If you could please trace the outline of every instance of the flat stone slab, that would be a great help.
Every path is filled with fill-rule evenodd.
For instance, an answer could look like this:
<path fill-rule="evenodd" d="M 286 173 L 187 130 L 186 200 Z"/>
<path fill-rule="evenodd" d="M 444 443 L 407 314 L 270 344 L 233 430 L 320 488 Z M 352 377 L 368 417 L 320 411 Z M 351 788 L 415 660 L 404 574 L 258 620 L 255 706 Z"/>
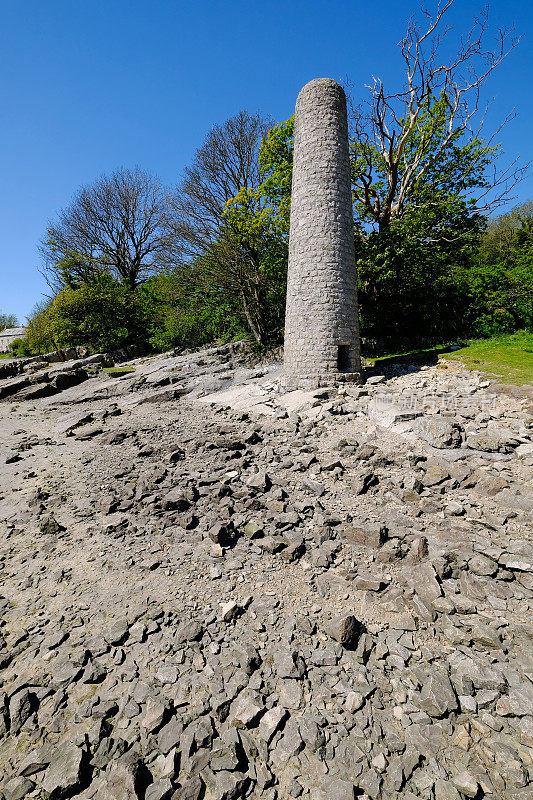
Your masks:
<path fill-rule="evenodd" d="M 197 399 L 197 402 L 218 405 L 241 411 L 249 411 L 260 414 L 275 415 L 275 408 L 267 404 L 270 399 L 269 393 L 261 387 L 256 384 L 245 384 L 232 387 L 229 389 L 212 393 Z"/>

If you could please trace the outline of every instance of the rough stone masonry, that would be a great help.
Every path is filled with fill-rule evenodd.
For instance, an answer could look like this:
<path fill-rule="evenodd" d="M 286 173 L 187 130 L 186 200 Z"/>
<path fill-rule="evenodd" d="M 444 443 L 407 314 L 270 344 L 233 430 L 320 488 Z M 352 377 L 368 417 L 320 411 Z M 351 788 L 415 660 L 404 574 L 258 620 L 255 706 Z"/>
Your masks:
<path fill-rule="evenodd" d="M 358 381 L 360 371 L 360 349 L 358 325 L 356 272 L 355 263 L 346 99 L 343 89 L 333 79 L 311 80 L 300 92 L 296 101 L 294 159 L 292 186 L 287 298 L 285 330 L 284 383 L 290 388 L 304 387 L 312 388 L 344 381 Z"/>

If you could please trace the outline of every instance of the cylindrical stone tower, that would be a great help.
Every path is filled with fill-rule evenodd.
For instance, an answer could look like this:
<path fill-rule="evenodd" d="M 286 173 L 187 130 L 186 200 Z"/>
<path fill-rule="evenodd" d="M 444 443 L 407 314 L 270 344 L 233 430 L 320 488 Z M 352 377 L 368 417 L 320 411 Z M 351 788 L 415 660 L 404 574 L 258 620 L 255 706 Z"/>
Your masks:
<path fill-rule="evenodd" d="M 358 381 L 360 377 L 360 346 L 358 326 L 357 292 L 346 102 L 344 90 L 333 79 L 314 79 L 302 88 L 296 102 L 293 175 L 292 181 L 289 252 L 284 355 L 284 383 L 287 388 L 312 388 L 344 381 Z"/>

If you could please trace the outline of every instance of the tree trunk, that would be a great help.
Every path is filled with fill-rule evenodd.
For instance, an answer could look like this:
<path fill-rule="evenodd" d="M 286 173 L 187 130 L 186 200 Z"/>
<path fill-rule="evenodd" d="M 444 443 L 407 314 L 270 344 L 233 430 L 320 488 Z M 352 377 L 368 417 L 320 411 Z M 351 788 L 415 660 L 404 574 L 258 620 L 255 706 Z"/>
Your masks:
<path fill-rule="evenodd" d="M 266 344 L 266 335 L 262 318 L 259 309 L 255 309 L 255 314 L 252 312 L 251 305 L 246 296 L 245 292 L 241 289 L 241 299 L 245 315 L 251 331 L 257 342 L 262 345 Z"/>

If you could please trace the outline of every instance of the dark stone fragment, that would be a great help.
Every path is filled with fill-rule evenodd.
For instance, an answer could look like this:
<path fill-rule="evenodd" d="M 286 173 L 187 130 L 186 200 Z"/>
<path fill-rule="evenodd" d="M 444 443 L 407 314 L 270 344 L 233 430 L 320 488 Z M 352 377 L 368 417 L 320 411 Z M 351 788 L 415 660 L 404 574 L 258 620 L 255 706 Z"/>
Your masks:
<path fill-rule="evenodd" d="M 204 794 L 204 785 L 199 777 L 192 777 L 182 786 L 177 789 L 172 796 L 170 800 L 199 800 Z"/>
<path fill-rule="evenodd" d="M 135 800 L 140 797 L 144 797 L 146 786 L 150 778 L 138 753 L 130 751 L 109 763 L 105 772 L 104 785 L 98 795 L 98 800 Z"/>
<path fill-rule="evenodd" d="M 202 638 L 204 631 L 203 627 L 197 622 L 193 620 L 185 621 L 179 624 L 175 634 L 174 640 L 176 644 L 181 644 L 187 641 L 196 641 Z"/>
<path fill-rule="evenodd" d="M 347 526 L 342 529 L 342 535 L 348 542 L 367 546 L 375 548 L 379 548 L 386 542 L 388 535 L 388 530 L 387 526 L 381 523 L 376 523 L 368 522 L 361 526 L 357 525 L 351 525 Z"/>
<path fill-rule="evenodd" d="M 52 754 L 50 763 L 45 773 L 42 783 L 42 787 L 49 800 L 60 800 L 73 794 L 76 789 L 80 788 L 86 755 L 84 750 L 72 743 L 64 743 L 58 746 Z"/>
<path fill-rule="evenodd" d="M 131 433 L 124 431 L 115 431 L 102 435 L 99 441 L 99 445 L 114 445 L 121 444 Z"/>
<path fill-rule="evenodd" d="M 109 762 L 122 756 L 126 751 L 128 746 L 126 741 L 122 739 L 114 739 L 110 737 L 105 737 L 98 745 L 91 760 L 92 765 L 99 769 L 105 768 Z"/>
<path fill-rule="evenodd" d="M 18 392 L 16 396 L 16 400 L 32 400 L 54 395 L 59 391 L 50 383 L 41 383 L 36 385 L 31 385 Z"/>
<path fill-rule="evenodd" d="M 174 717 L 165 725 L 161 728 L 158 734 L 158 747 L 165 756 L 174 747 L 178 745 L 183 731 L 183 723 Z"/>
<path fill-rule="evenodd" d="M 184 511 L 188 510 L 191 504 L 185 495 L 181 490 L 173 489 L 162 500 L 162 507 L 164 511 L 175 510 Z"/>
<path fill-rule="evenodd" d="M 21 800 L 25 797 L 35 788 L 35 784 L 30 780 L 20 776 L 12 778 L 4 785 L 2 790 L 3 794 L 2 793 L 3 800 Z"/>
<path fill-rule="evenodd" d="M 53 514 L 49 514 L 41 520 L 40 525 L 39 525 L 41 533 L 48 535 L 53 535 L 65 530 L 65 528 L 58 522 Z"/>
<path fill-rule="evenodd" d="M 208 535 L 213 542 L 222 546 L 229 546 L 234 541 L 235 533 L 232 523 L 228 522 L 229 523 L 217 523 L 210 528 Z"/>
<path fill-rule="evenodd" d="M 26 688 L 13 695 L 10 700 L 9 705 L 10 733 L 13 735 L 19 732 L 22 727 L 38 707 L 38 700 L 36 696 L 33 692 Z"/>
<path fill-rule="evenodd" d="M 51 384 L 57 392 L 63 391 L 66 389 L 79 384 L 88 379 L 88 373 L 82 369 L 74 369 L 67 372 L 62 372 L 55 376 L 51 382 Z"/>
<path fill-rule="evenodd" d="M 357 645 L 359 639 L 364 630 L 361 622 L 357 620 L 355 616 L 351 615 L 335 617 L 326 627 L 326 633 L 347 649 L 354 649 Z"/>

